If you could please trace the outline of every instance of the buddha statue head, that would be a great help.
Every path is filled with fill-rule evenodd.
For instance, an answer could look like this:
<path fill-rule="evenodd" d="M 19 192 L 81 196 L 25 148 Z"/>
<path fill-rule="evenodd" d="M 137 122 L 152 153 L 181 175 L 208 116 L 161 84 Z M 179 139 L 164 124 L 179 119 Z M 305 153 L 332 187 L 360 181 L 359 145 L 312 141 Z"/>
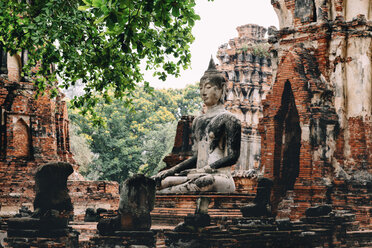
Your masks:
<path fill-rule="evenodd" d="M 226 80 L 224 76 L 221 72 L 217 70 L 212 57 L 211 59 L 208 68 L 200 80 L 200 93 L 203 100 L 206 106 L 212 106 L 225 103 L 224 102 L 226 87 Z"/>

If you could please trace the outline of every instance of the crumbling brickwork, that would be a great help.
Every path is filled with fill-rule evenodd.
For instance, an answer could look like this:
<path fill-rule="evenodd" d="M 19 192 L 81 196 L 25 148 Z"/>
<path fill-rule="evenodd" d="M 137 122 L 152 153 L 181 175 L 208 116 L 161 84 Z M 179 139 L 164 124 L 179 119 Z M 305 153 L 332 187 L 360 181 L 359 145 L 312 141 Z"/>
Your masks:
<path fill-rule="evenodd" d="M 357 213 L 357 219 L 365 226 L 371 226 L 371 206 L 372 140 L 372 104 L 371 100 L 372 90 L 372 38 L 371 13 L 372 3 L 368 0 L 360 1 L 356 4 L 349 0 L 339 1 L 276 0 L 272 2 L 280 23 L 280 30 L 269 29 L 273 66 L 276 70 L 272 89 L 263 103 L 263 117 L 260 121 L 259 129 L 262 139 L 261 162 L 265 170 L 265 176 L 274 179 L 273 205 L 279 216 L 298 219 L 307 207 L 323 203 L 329 203 L 341 209 L 348 209 Z M 287 207 L 292 210 L 288 213 L 284 213 Z M 282 202 L 293 203 L 289 205 Z"/>

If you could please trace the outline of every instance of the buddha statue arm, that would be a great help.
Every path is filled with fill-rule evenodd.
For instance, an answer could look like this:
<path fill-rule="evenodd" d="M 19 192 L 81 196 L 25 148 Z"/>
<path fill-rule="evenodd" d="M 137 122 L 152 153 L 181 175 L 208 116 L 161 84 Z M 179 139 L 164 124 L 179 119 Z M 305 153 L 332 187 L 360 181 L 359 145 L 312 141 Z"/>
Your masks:
<path fill-rule="evenodd" d="M 159 172 L 157 176 L 156 174 L 155 180 L 160 181 L 169 176 L 173 176 L 175 174 L 187 169 L 195 168 L 196 166 L 197 156 L 194 156 L 188 159 L 169 169 Z"/>
<path fill-rule="evenodd" d="M 194 156 L 180 163 L 172 168 L 174 171 L 174 173 L 178 173 L 185 170 L 194 168 L 196 167 L 197 157 L 198 156 Z"/>

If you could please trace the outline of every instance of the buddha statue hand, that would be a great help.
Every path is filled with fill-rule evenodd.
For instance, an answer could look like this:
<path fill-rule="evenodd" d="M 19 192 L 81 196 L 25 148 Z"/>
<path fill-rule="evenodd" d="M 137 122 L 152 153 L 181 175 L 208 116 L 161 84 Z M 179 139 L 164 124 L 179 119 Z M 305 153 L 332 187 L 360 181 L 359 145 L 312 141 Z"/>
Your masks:
<path fill-rule="evenodd" d="M 175 174 L 175 170 L 174 172 L 173 168 L 172 168 L 165 170 L 161 171 L 155 176 L 153 178 L 158 186 L 159 185 L 160 185 L 162 180 L 169 176 L 171 176 Z"/>

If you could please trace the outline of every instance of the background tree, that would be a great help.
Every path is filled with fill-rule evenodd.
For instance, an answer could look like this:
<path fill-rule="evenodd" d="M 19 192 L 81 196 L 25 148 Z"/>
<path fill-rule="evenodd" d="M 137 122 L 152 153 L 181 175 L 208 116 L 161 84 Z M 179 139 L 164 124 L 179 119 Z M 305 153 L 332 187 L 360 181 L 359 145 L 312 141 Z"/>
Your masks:
<path fill-rule="evenodd" d="M 121 100 L 117 99 L 110 104 L 106 104 L 103 99 L 96 104 L 95 111 L 105 120 L 106 126 L 95 126 L 86 119 L 90 117 L 80 115 L 76 110 L 71 110 L 69 114 L 71 122 L 79 127 L 76 134 L 80 137 L 85 137 L 90 146 L 91 152 L 97 156 L 82 173 L 90 179 L 98 179 L 113 180 L 121 182 L 130 175 L 139 171 L 148 175 L 152 175 L 158 171 L 160 167 L 164 166 L 162 160 L 172 149 L 174 142 L 174 137 L 176 129 L 176 125 L 182 114 L 187 114 L 196 113 L 201 107 L 201 100 L 198 94 L 198 87 L 195 85 L 188 85 L 185 89 L 179 90 L 171 89 L 155 90 L 150 94 L 139 88 L 133 91 L 132 96 L 129 100 L 133 102 L 130 109 L 124 105 L 127 99 Z"/>
<path fill-rule="evenodd" d="M 96 114 L 92 111 L 94 106 L 100 101 L 110 102 L 113 97 L 131 99 L 132 92 L 138 83 L 143 82 L 144 88 L 149 91 L 149 84 L 143 80 L 143 74 L 140 67 L 141 62 L 145 64 L 147 69 L 155 69 L 158 78 L 165 80 L 168 74 L 178 75 L 181 67 L 187 68 L 190 61 L 189 45 L 194 39 L 191 33 L 194 22 L 200 18 L 194 13 L 195 0 L 138 0 L 134 1 L 122 0 L 8 0 L 0 2 L 0 46 L 13 54 L 22 50 L 28 50 L 29 62 L 24 71 L 31 75 L 29 70 L 39 62 L 39 69 L 33 77 L 40 91 L 44 90 L 49 83 L 52 88 L 52 95 L 57 94 L 54 83 L 58 75 L 62 80 L 62 87 L 68 88 L 80 79 L 85 86 L 85 94 L 72 100 L 72 106 L 82 108 L 84 113 L 91 111 L 91 119 L 98 121 Z M 50 64 L 55 64 L 57 69 L 51 71 Z"/>
<path fill-rule="evenodd" d="M 82 133 L 80 131 L 79 127 L 71 123 L 70 126 L 70 139 L 71 151 L 74 155 L 75 162 L 76 161 L 79 165 L 79 172 L 84 173 L 82 174 L 87 174 L 89 170 L 89 166 L 92 162 L 97 156 L 90 149 L 89 143 L 87 137 Z M 92 174 L 91 173 L 90 178 L 94 179 L 98 179 L 98 175 L 94 175 Z M 81 133 L 79 135 L 78 132 L 79 132 Z"/>

